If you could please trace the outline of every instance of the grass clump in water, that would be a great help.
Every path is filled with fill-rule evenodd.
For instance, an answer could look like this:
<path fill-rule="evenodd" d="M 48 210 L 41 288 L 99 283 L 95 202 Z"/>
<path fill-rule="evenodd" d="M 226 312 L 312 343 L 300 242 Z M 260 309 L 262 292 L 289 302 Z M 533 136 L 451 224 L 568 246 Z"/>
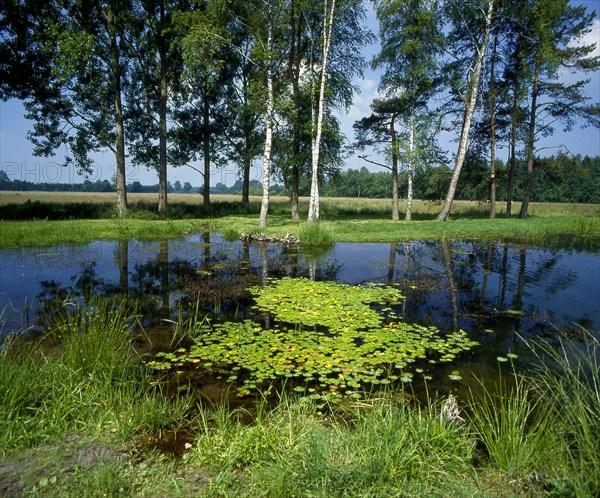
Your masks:
<path fill-rule="evenodd" d="M 332 232 L 326 227 L 320 223 L 313 222 L 311 223 L 307 223 L 302 225 L 299 230 L 299 238 L 303 246 L 331 246 L 335 241 Z"/>

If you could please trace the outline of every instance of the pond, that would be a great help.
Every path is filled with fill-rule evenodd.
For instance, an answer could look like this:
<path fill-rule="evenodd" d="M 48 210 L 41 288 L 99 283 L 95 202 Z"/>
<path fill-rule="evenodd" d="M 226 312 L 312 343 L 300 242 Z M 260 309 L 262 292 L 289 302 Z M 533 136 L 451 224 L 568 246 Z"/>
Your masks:
<path fill-rule="evenodd" d="M 343 283 L 352 285 L 374 283 L 395 286 L 405 297 L 393 309 L 405 322 L 437 327 L 444 333 L 465 329 L 469 338 L 479 344 L 450 363 L 435 369 L 435 379 L 441 390 L 454 390 L 457 381 L 448 380 L 452 372 L 460 372 L 462 388 L 476 384 L 474 374 L 479 377 L 496 376 L 499 370 L 498 358 L 513 357 L 516 368 L 527 371 L 533 358 L 522 339 L 543 339 L 555 343 L 563 333 L 573 341 L 581 339 L 584 329 L 599 337 L 600 323 L 600 245 L 597 240 L 576 241 L 569 237 L 555 237 L 536 244 L 526 244 L 510 241 L 419 241 L 396 243 L 338 243 L 328 250 L 306 250 L 300 247 L 226 240 L 218 234 L 205 232 L 181 238 L 150 241 L 98 241 L 88 244 L 33 248 L 4 249 L 0 251 L 0 338 L 15 330 L 41 331 L 46 315 L 66 300 L 84 302 L 94 295 L 124 298 L 136 302 L 141 310 L 142 322 L 154 351 L 169 348 L 173 319 L 199 302 L 199 314 L 222 320 L 244 320 L 255 316 L 253 296 L 246 289 L 268 283 L 270 279 L 288 277 Z"/>

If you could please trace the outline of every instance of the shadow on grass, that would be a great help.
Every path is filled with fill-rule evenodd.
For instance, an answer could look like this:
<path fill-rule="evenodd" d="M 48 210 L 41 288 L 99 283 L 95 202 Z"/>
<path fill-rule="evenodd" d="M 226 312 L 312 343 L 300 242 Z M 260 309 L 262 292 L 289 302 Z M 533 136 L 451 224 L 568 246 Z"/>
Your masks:
<path fill-rule="evenodd" d="M 109 219 L 118 217 L 116 204 L 112 203 L 71 203 L 31 201 L 20 204 L 12 204 L 0 205 L 0 220 L 64 220 L 87 219 Z M 239 216 L 258 215 L 260 211 L 260 203 L 256 201 L 244 204 L 240 201 L 216 201 L 206 207 L 201 204 L 181 203 L 170 203 L 166 213 L 158 213 L 156 203 L 140 201 L 129 205 L 127 218 L 149 220 L 215 218 L 240 215 Z M 321 218 L 339 221 L 368 219 L 375 220 L 390 220 L 391 212 L 388 206 L 376 203 L 370 206 L 368 202 L 358 204 L 330 199 L 321 204 Z M 481 219 L 490 216 L 487 206 L 456 206 L 451 217 L 465 219 Z M 435 220 L 440 209 L 439 203 L 427 202 L 413 213 L 412 220 L 425 221 Z M 275 217 L 290 217 L 289 202 L 280 200 L 269 204 L 269 215 Z M 301 202 L 299 206 L 300 219 L 306 219 L 308 211 L 308 202 Z M 405 212 L 400 211 L 400 219 L 404 219 Z"/>

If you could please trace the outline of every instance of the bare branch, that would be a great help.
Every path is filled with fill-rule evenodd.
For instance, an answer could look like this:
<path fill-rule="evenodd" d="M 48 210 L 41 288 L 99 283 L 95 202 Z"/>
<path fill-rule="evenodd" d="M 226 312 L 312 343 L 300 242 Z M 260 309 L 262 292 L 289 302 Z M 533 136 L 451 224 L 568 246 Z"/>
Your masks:
<path fill-rule="evenodd" d="M 391 171 L 392 169 L 390 166 L 380 163 L 373 161 L 367 158 L 367 156 L 357 156 L 361 159 L 369 163 L 377 166 L 382 167 Z"/>

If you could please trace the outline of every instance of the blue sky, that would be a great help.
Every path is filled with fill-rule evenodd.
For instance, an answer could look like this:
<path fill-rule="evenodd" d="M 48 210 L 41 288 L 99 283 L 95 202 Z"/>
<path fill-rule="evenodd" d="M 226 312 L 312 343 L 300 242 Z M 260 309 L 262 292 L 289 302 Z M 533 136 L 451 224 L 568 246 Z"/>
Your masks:
<path fill-rule="evenodd" d="M 80 183 L 86 178 L 77 174 L 74 167 L 66 168 L 61 166 L 65 150 L 58 150 L 55 157 L 48 158 L 32 156 L 32 144 L 26 139 L 32 123 L 23 118 L 24 111 L 20 102 L 16 100 L 0 103 L 0 168 L 7 173 L 10 178 L 38 182 Z M 551 137 L 542 139 L 537 143 L 538 148 L 565 145 L 571 153 L 592 156 L 600 155 L 600 129 L 596 128 L 581 129 L 577 127 L 567 134 L 558 127 L 556 133 Z M 354 97 L 354 102 L 347 113 L 338 113 L 342 128 L 348 139 L 353 140 L 353 125 L 355 121 L 370 114 L 370 104 L 377 93 L 379 74 L 368 69 L 362 78 L 354 82 L 361 91 Z M 109 151 L 94 155 L 96 169 L 89 179 L 93 181 L 100 179 L 111 179 L 114 173 L 114 155 Z M 169 168 L 169 181 L 189 182 L 195 186 L 199 186 L 203 180 L 198 173 L 189 168 Z M 128 183 L 136 180 L 146 184 L 157 184 L 157 174 L 144 168 L 128 165 Z M 223 169 L 214 171 L 211 177 L 211 185 L 220 182 L 230 185 L 238 179 L 237 167 L 232 165 Z M 600 18 L 596 17 L 591 31 L 583 42 L 597 44 L 596 55 L 600 55 Z M 587 95 L 595 102 L 600 102 L 600 73 L 596 72 L 587 88 Z M 346 159 L 345 168 L 357 169 L 365 165 L 376 172 L 378 167 L 371 167 L 355 155 Z M 457 147 L 451 136 L 440 136 L 440 142 L 451 154 Z M 589 9 L 600 10 L 600 0 L 587 0 L 574 3 L 585 4 Z M 365 56 L 369 59 L 377 50 L 377 45 L 365 47 Z M 253 170 L 251 178 L 261 180 L 260 161 Z M 580 75 L 573 75 L 565 72 L 561 77 L 567 82 L 578 80 Z M 369 25 L 375 27 L 376 21 L 374 13 L 370 12 L 368 18 Z M 499 159 L 506 159 L 506 152 L 502 149 L 498 153 Z M 382 160 L 372 153 L 368 156 L 375 160 Z M 546 153 L 552 153 L 554 149 L 548 149 Z"/>

